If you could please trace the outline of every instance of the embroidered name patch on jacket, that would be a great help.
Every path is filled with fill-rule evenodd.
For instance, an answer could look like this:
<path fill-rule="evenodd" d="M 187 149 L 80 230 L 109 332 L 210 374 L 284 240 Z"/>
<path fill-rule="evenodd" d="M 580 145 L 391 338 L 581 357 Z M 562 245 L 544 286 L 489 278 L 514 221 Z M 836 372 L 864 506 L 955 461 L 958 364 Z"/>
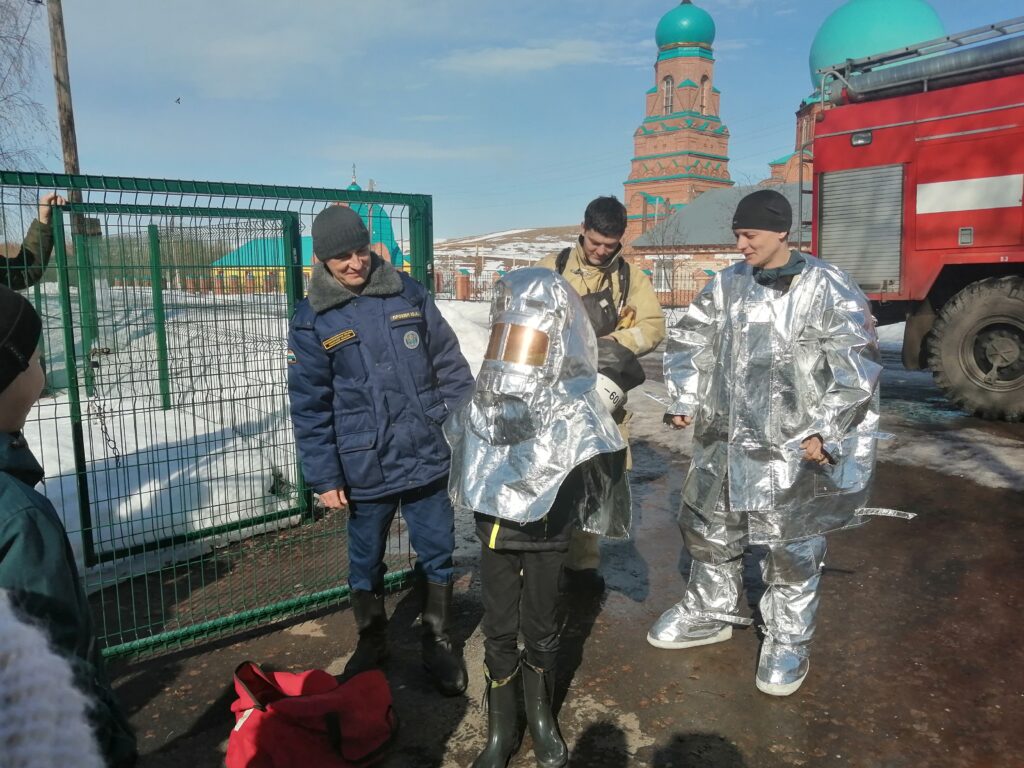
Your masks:
<path fill-rule="evenodd" d="M 411 310 L 390 315 L 390 322 L 395 323 L 406 320 L 419 319 L 423 317 L 422 312 L 415 310 Z"/>
<path fill-rule="evenodd" d="M 356 338 L 358 333 L 353 329 L 346 329 L 322 342 L 323 348 L 328 351 L 339 345 Z"/>

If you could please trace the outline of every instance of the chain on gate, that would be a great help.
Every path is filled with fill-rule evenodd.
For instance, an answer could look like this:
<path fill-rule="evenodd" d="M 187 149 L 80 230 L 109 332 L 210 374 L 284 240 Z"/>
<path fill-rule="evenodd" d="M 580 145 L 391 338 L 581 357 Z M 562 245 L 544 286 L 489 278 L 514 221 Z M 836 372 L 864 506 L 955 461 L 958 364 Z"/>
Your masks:
<path fill-rule="evenodd" d="M 103 438 L 115 461 L 115 467 L 120 468 L 121 462 L 121 456 L 117 445 L 110 433 L 106 418 L 106 412 L 94 390 L 93 394 L 89 397 L 87 407 L 87 414 L 96 416 L 99 422 Z M 105 348 L 93 348 L 90 352 L 91 364 L 94 369 L 99 369 L 98 358 L 102 355 L 111 354 L 111 349 Z"/>

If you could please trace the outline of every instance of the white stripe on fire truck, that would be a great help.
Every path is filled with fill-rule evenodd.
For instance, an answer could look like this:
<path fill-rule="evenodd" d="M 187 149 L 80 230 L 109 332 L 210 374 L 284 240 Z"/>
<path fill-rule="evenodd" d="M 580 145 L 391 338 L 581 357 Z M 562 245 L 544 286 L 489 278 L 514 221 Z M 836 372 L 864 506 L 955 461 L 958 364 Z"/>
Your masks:
<path fill-rule="evenodd" d="M 1002 176 L 919 184 L 917 188 L 917 214 L 924 214 L 987 209 L 1009 208 L 1021 206 L 1024 193 L 1024 173 Z"/>

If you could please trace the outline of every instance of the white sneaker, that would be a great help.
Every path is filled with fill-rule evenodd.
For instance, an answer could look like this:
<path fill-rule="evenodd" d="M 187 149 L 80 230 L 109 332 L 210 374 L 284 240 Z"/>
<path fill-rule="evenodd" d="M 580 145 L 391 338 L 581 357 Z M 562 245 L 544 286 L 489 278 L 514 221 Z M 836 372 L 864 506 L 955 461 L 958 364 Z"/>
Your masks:
<path fill-rule="evenodd" d="M 686 611 L 682 603 L 678 603 L 664 613 L 653 625 L 647 636 L 647 641 L 653 646 L 665 649 L 681 649 L 712 644 L 729 640 L 732 636 L 732 625 L 724 622 L 696 617 Z"/>
<path fill-rule="evenodd" d="M 808 648 L 806 644 L 786 644 L 777 642 L 766 636 L 762 646 L 755 681 L 757 689 L 767 694 L 777 696 L 787 696 L 796 692 L 805 680 L 809 670 Z"/>

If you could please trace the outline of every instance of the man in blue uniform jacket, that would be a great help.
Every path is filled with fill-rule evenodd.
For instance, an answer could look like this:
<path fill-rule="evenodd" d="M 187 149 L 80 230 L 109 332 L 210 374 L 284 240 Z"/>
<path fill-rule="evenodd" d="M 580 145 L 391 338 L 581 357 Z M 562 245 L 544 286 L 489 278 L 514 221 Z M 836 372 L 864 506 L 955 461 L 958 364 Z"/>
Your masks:
<path fill-rule="evenodd" d="M 424 664 L 441 693 L 455 696 L 466 688 L 465 663 L 447 634 L 452 597 L 452 558 L 454 546 L 454 514 L 446 489 L 451 457 L 441 426 L 458 401 L 472 392 L 473 378 L 454 334 L 425 288 L 369 250 L 369 233 L 358 214 L 346 206 L 334 205 L 317 214 L 311 230 L 315 262 L 306 299 L 297 306 L 289 333 L 289 388 L 293 425 L 305 478 L 327 508 L 348 508 L 349 587 L 360 641 L 345 671 L 351 673 L 383 664 L 387 656 L 383 557 L 389 527 L 400 505 L 426 583 L 422 613 Z"/>

